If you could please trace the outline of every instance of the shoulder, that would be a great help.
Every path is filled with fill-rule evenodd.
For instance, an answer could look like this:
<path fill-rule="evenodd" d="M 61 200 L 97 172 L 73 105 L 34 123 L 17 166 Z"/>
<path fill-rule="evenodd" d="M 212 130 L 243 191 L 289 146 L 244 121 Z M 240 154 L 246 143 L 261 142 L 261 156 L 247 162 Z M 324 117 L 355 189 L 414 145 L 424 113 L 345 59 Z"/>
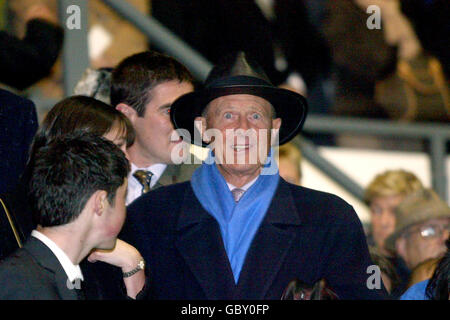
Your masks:
<path fill-rule="evenodd" d="M 152 206 L 167 205 L 169 206 L 173 203 L 171 202 L 174 198 L 179 200 L 190 187 L 190 181 L 186 181 L 184 182 L 162 186 L 147 193 L 142 195 L 134 201 L 128 206 L 128 210 L 132 211 L 137 208 L 141 209 L 140 208 Z"/>
<path fill-rule="evenodd" d="M 190 162 L 192 163 L 183 163 L 179 165 L 179 176 L 185 180 L 189 180 L 191 177 L 194 171 L 200 166 L 201 166 L 201 160 L 196 159 L 194 155 L 193 157 L 197 160 Z"/>
<path fill-rule="evenodd" d="M 22 295 L 26 295 L 25 291 L 32 287 L 34 282 L 38 282 L 40 272 L 40 269 L 31 256 L 25 249 L 19 249 L 0 262 L 0 283 L 5 284 L 0 287 L 0 299 L 9 298 L 7 297 L 13 298 L 16 290 L 20 290 Z"/>
<path fill-rule="evenodd" d="M 34 104 L 31 100 L 27 99 L 0 88 L 0 123 L 3 125 L 1 126 L 9 128 L 9 131 L 14 128 L 16 130 L 25 124 L 37 128 L 37 115 L 36 108 Z M 6 134 L 11 134 L 7 132 Z"/>
<path fill-rule="evenodd" d="M 127 207 L 127 213 L 128 215 L 127 220 L 133 220 L 138 221 L 142 219 L 146 219 L 150 216 L 155 217 L 161 216 L 167 219 L 173 214 L 179 210 L 177 210 L 181 205 L 182 201 L 186 196 L 186 192 L 193 192 L 189 181 L 183 182 L 161 187 L 151 191 L 141 196 L 133 202 Z"/>
<path fill-rule="evenodd" d="M 308 188 L 287 183 L 283 179 L 283 183 L 287 185 L 291 194 L 295 205 L 300 212 L 309 219 L 317 222 L 321 222 L 325 219 L 329 222 L 339 223 L 340 222 L 344 223 L 359 222 L 359 218 L 351 205 L 341 198 L 336 195 L 329 193 Z"/>
<path fill-rule="evenodd" d="M 29 110 L 34 108 L 34 103 L 30 100 L 3 89 L 0 89 L 0 106 L 1 110 L 7 109 L 12 109 L 15 107 L 19 106 Z"/>

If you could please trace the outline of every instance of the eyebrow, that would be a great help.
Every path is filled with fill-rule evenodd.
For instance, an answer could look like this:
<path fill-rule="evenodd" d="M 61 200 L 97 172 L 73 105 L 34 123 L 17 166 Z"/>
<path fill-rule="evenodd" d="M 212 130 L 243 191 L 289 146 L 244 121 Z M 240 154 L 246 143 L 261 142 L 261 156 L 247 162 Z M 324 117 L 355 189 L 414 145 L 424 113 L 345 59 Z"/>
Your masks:
<path fill-rule="evenodd" d="M 162 110 L 167 109 L 171 107 L 171 104 L 169 103 L 165 104 L 164 104 L 158 107 L 158 110 Z"/>

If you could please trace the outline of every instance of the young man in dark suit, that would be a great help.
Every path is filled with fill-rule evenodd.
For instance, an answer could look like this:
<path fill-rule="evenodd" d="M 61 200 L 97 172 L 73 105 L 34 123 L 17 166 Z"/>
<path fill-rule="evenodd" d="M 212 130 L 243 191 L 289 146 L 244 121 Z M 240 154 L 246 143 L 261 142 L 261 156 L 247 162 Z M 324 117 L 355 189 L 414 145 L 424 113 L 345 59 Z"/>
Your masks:
<path fill-rule="evenodd" d="M 76 136 L 70 136 L 56 140 L 41 148 L 36 155 L 36 162 L 31 175 L 30 192 L 38 225 L 22 248 L 11 255 L 0 263 L 0 299 L 84 299 L 83 283 L 84 277 L 79 265 L 82 260 L 89 255 L 90 259 L 100 260 L 121 267 L 128 296 L 134 299 L 142 290 L 145 283 L 142 258 L 138 252 L 118 244 L 117 236 L 125 219 L 125 202 L 129 164 L 122 151 L 111 142 L 99 137 L 85 134 Z"/>
<path fill-rule="evenodd" d="M 279 176 L 271 145 L 283 144 L 298 134 L 305 120 L 307 109 L 306 100 L 300 95 L 291 91 L 274 87 L 260 67 L 241 52 L 215 67 L 208 76 L 204 89 L 185 95 L 174 102 L 171 108 L 171 119 L 175 127 L 187 130 L 193 142 L 199 144 L 208 143 L 211 149 L 208 159 L 194 172 L 191 181 L 161 188 L 145 195 L 128 207 L 128 216 L 120 237 L 135 246 L 149 263 L 151 292 L 156 299 L 281 299 L 284 291 L 294 279 L 311 285 L 323 278 L 340 299 L 381 299 L 386 293 L 383 286 L 371 289 L 367 269 L 372 264 L 361 223 L 352 207 L 337 196 L 289 184 Z"/>

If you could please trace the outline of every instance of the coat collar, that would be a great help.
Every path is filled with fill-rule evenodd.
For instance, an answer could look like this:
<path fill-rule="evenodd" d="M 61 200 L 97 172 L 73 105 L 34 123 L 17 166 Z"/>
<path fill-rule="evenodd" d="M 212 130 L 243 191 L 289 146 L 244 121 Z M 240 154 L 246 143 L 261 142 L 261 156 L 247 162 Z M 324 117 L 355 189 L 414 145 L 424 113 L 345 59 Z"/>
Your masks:
<path fill-rule="evenodd" d="M 179 175 L 180 171 L 180 165 L 169 164 L 164 171 L 154 188 L 154 189 L 158 187 L 173 184 L 177 182 L 177 176 Z"/>
<path fill-rule="evenodd" d="M 218 223 L 210 214 L 205 211 L 195 196 L 191 186 L 186 190 L 177 225 L 178 236 L 176 246 L 204 291 L 207 299 L 263 299 L 270 287 L 276 275 L 280 269 L 296 235 L 294 231 L 288 228 L 280 228 L 280 225 L 287 226 L 297 226 L 301 224 L 301 219 L 294 204 L 289 185 L 281 178 L 277 190 L 264 219 L 248 251 L 237 286 L 234 282 L 232 271 L 225 251 Z M 266 263 L 273 260 L 271 264 Z"/>
<path fill-rule="evenodd" d="M 54 277 L 56 288 L 62 300 L 77 300 L 77 294 L 75 290 L 69 289 L 68 284 L 68 278 L 64 270 L 54 254 L 46 245 L 39 240 L 31 236 L 24 246 L 23 249 L 29 252 L 34 258 L 37 263 L 51 273 L 54 274 Z"/>

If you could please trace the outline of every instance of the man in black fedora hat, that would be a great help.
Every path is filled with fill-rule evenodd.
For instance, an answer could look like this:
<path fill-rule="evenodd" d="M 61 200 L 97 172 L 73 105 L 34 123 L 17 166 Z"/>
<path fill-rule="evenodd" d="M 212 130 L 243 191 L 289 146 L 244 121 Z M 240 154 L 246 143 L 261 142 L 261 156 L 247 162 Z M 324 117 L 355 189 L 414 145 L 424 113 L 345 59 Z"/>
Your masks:
<path fill-rule="evenodd" d="M 271 146 L 289 141 L 299 132 L 305 120 L 307 109 L 306 100 L 299 94 L 274 87 L 259 66 L 240 51 L 214 68 L 206 80 L 204 89 L 186 94 L 175 101 L 171 107 L 171 120 L 184 138 L 199 145 L 208 145 L 210 149 L 208 157 L 194 173 L 190 181 L 158 189 L 143 196 L 128 207 L 128 216 L 121 237 L 137 247 L 149 265 L 153 298 L 160 299 L 280 299 L 291 280 L 298 279 L 310 285 L 324 278 L 341 299 L 380 299 L 385 293 L 383 286 L 370 290 L 367 285 L 369 275 L 365 272 L 371 263 L 361 223 L 351 206 L 336 196 L 292 185 L 280 178 L 274 159 L 276 155 Z"/>

